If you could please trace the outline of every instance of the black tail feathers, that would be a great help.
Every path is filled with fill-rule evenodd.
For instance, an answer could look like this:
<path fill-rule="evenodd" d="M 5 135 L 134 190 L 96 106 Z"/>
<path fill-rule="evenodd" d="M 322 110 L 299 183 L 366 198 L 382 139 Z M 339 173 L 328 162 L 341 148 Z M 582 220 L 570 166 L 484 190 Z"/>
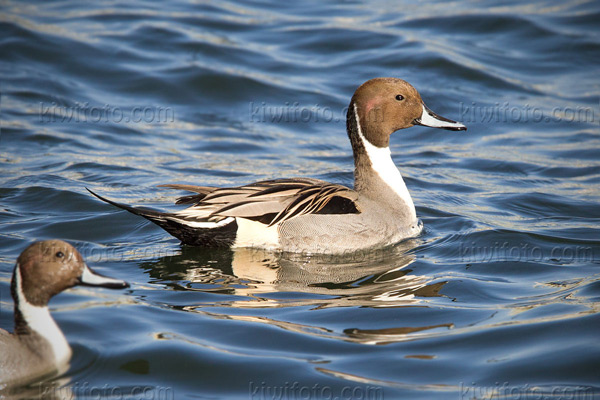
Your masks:
<path fill-rule="evenodd" d="M 192 223 L 172 213 L 166 213 L 158 211 L 145 207 L 135 207 L 125 204 L 116 202 L 101 196 L 86 187 L 89 192 L 99 199 L 107 203 L 135 214 L 143 217 L 156 224 L 173 236 L 180 240 L 185 244 L 194 246 L 217 247 L 231 247 L 235 241 L 237 229 L 237 224 L 235 220 L 225 225 L 212 228 L 202 228 L 194 227 Z"/>

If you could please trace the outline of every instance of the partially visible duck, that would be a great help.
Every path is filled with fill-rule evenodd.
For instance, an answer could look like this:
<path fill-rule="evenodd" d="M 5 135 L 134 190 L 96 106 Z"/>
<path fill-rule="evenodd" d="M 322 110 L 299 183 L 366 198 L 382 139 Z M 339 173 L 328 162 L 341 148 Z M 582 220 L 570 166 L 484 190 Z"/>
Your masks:
<path fill-rule="evenodd" d="M 186 244 L 200 246 L 225 247 L 254 247 L 295 252 L 324 253 L 343 253 L 389 245 L 404 239 L 418 235 L 422 228 L 410 195 L 400 173 L 392 161 L 389 145 L 390 135 L 398 130 L 418 125 L 457 131 L 467 130 L 463 124 L 441 117 L 427 108 L 416 89 L 404 80 L 392 78 L 377 78 L 368 81 L 358 88 L 351 99 L 347 114 L 347 132 L 352 146 L 355 166 L 355 189 L 311 178 L 299 178 L 268 180 L 237 187 L 225 188 L 172 184 L 162 186 L 196 193 L 178 199 L 177 204 L 190 204 L 189 208 L 169 213 L 117 203 L 92 192 L 99 199 L 143 217 L 155 223 Z"/>
<path fill-rule="evenodd" d="M 11 283 L 11 292 L 14 302 L 14 318 L 15 324 L 13 333 L 0 329 L 0 390 L 3 386 L 27 383 L 61 369 L 68 365 L 72 352 L 64 335 L 50 314 L 48 307 L 49 300 L 55 295 L 67 289 L 77 285 L 98 286 L 117 289 L 129 287 L 127 282 L 100 275 L 88 267 L 81 255 L 72 245 L 60 240 L 48 240 L 33 243 L 24 250 L 18 258 L 15 266 Z"/>

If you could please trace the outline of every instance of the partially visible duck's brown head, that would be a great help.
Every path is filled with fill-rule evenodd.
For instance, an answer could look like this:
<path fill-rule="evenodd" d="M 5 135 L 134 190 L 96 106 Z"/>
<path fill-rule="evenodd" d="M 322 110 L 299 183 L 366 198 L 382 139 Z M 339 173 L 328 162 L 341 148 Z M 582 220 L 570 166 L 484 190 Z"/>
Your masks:
<path fill-rule="evenodd" d="M 60 240 L 48 240 L 33 243 L 22 252 L 17 261 L 13 274 L 11 286 L 15 312 L 15 326 L 13 335 L 0 335 L 0 388 L 7 384 L 23 384 L 67 367 L 72 351 L 64 335 L 50 314 L 47 302 L 55 295 L 66 289 L 79 285 L 101 286 L 111 288 L 124 288 L 129 286 L 126 282 L 97 274 L 87 266 L 81 255 L 72 245 Z"/>
<path fill-rule="evenodd" d="M 69 243 L 59 240 L 47 240 L 33 243 L 22 252 L 17 261 L 11 285 L 13 296 L 16 302 L 26 300 L 29 304 L 40 307 L 47 305 L 50 298 L 62 291 L 77 285 L 101 286 L 111 288 L 124 288 L 130 286 L 125 282 L 98 274 L 88 267 L 80 253 Z M 17 299 L 17 290 L 20 290 L 25 299 Z"/>

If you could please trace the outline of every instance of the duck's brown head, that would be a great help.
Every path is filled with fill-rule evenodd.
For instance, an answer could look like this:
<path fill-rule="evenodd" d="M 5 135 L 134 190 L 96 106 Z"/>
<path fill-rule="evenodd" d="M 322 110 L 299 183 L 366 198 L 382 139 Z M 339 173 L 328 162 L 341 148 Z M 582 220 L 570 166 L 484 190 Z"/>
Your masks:
<path fill-rule="evenodd" d="M 352 129 L 357 130 L 373 145 L 381 148 L 389 146 L 389 136 L 395 131 L 416 125 L 420 125 L 457 131 L 466 130 L 464 125 L 437 115 L 427 108 L 417 90 L 406 81 L 395 78 L 374 78 L 361 85 L 355 92 L 350 103 L 347 118 L 349 135 Z"/>
<path fill-rule="evenodd" d="M 129 286 L 126 282 L 100 275 L 88 267 L 80 253 L 69 243 L 59 240 L 47 240 L 33 243 L 24 250 L 18 258 L 13 276 L 11 288 L 16 301 L 20 291 L 28 303 L 35 306 L 46 306 L 51 297 L 67 289 L 77 285 L 99 286 L 111 288 L 124 288 Z"/>

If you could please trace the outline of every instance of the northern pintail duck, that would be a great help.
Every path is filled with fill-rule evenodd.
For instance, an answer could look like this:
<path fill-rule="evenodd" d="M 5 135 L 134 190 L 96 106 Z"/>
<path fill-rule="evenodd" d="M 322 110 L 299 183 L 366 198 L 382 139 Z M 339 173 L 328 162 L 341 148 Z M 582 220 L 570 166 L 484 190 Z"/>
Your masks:
<path fill-rule="evenodd" d="M 180 211 L 168 213 L 117 203 L 93 193 L 99 199 L 143 217 L 157 224 L 185 244 L 199 246 L 226 247 L 256 247 L 295 252 L 324 253 L 341 253 L 386 246 L 417 235 L 422 228 L 410 195 L 399 171 L 392 160 L 389 145 L 390 135 L 396 131 L 416 125 L 459 131 L 467 130 L 463 124 L 436 115 L 425 105 L 416 89 L 404 80 L 392 78 L 377 78 L 367 81 L 358 88 L 351 99 L 347 114 L 347 132 L 352 146 L 355 166 L 355 180 L 354 189 L 316 179 L 300 178 L 268 180 L 231 188 L 221 188 L 176 184 L 160 185 L 167 188 L 184 190 L 197 193 L 177 199 L 177 204 L 188 204 L 192 206 Z"/>
<path fill-rule="evenodd" d="M 100 275 L 88 267 L 80 254 L 72 245 L 60 240 L 49 240 L 33 243 L 22 252 L 18 259 L 12 276 L 11 291 L 14 302 L 14 334 L 0 329 L 0 390 L 3 386 L 27 383 L 56 371 L 67 365 L 72 353 L 71 349 L 62 332 L 50 314 L 48 307 L 49 300 L 55 295 L 67 289 L 77 285 L 100 286 L 110 288 L 125 288 L 129 286 L 126 282 Z"/>

